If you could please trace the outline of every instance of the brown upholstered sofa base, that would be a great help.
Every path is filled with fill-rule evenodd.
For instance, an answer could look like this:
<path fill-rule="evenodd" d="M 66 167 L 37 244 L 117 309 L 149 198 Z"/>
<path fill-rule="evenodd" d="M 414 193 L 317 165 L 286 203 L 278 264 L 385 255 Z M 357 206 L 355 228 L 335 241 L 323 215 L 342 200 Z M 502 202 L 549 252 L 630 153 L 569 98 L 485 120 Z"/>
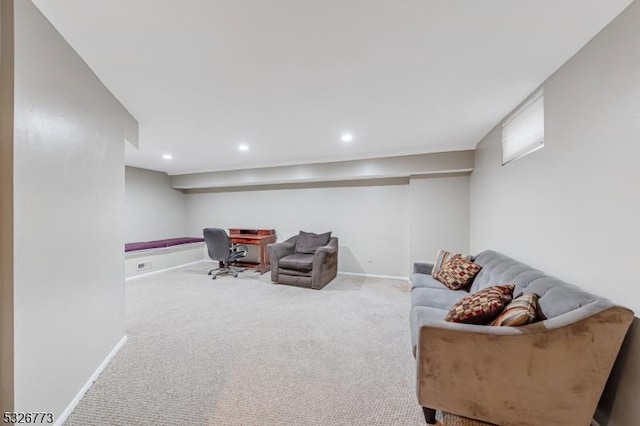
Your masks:
<path fill-rule="evenodd" d="M 534 269 L 496 252 L 486 251 L 477 255 L 474 261 L 484 266 L 473 282 L 471 293 L 498 283 L 515 283 L 516 293 L 538 293 L 542 321 L 518 327 L 499 327 L 448 322 L 443 320 L 451 305 L 469 293 L 449 291 L 431 278 L 430 265 L 415 263 L 412 279 L 412 298 L 411 327 L 417 365 L 417 395 L 419 405 L 423 407 L 426 421 L 433 421 L 434 409 L 502 426 L 537 426 L 542 425 L 585 426 L 589 425 L 622 343 L 634 317 L 632 311 Z"/>
<path fill-rule="evenodd" d="M 421 328 L 418 352 L 418 400 L 420 405 L 500 425 L 533 426 L 557 424 L 583 426 L 589 424 L 628 327 L 633 319 L 633 312 L 615 306 L 576 323 L 550 330 L 538 324 L 531 325 L 525 334 L 497 335 L 475 329 L 466 331 L 426 326 Z"/>

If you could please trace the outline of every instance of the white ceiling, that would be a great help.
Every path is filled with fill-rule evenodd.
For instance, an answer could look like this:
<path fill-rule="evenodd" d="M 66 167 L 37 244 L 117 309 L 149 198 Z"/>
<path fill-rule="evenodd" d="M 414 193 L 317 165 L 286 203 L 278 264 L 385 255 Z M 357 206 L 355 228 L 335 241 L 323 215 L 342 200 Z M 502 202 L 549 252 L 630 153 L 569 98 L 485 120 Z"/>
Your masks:
<path fill-rule="evenodd" d="M 127 146 L 126 164 L 174 174 L 388 156 L 474 148 L 476 143 L 514 107 L 629 4 L 629 0 L 193 0 L 33 0 L 40 9 L 140 123 L 140 150 Z M 349 145 L 339 141 L 342 131 L 351 131 L 355 138 Z M 242 141 L 251 147 L 246 153 L 236 149 Z M 169 152 L 175 158 L 169 162 L 160 157 Z"/>

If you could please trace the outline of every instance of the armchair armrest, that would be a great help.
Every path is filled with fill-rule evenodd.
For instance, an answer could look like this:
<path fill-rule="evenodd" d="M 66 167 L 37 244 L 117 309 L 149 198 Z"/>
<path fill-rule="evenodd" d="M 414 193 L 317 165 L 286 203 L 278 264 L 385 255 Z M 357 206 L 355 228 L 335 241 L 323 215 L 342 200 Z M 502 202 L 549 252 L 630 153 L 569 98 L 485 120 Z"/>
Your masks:
<path fill-rule="evenodd" d="M 434 264 L 433 262 L 420 261 L 416 261 L 413 265 L 413 273 L 420 273 L 424 274 L 431 275 L 433 270 Z"/>
<path fill-rule="evenodd" d="M 318 267 L 322 267 L 322 265 L 326 265 L 328 261 L 332 258 L 337 258 L 337 252 L 338 252 L 337 248 L 333 247 L 326 245 L 328 246 L 323 246 L 317 249 L 314 255 L 313 262 L 313 269 L 316 269 Z"/>
<path fill-rule="evenodd" d="M 338 250 L 338 240 L 336 237 L 332 237 L 328 244 L 317 249 L 313 257 L 312 276 L 312 280 L 311 287 L 315 289 L 320 289 L 337 276 Z"/>
<path fill-rule="evenodd" d="M 588 315 L 562 315 L 556 318 L 521 327 L 497 327 L 459 324 L 424 319 L 421 323 L 417 351 L 418 398 L 420 405 L 498 424 L 519 424 L 524 426 L 544 424 L 559 424 L 560 420 L 567 424 L 589 424 L 626 332 L 633 318 L 633 312 L 616 306 L 597 311 L 601 306 L 591 306 Z"/>
<path fill-rule="evenodd" d="M 267 249 L 269 260 L 271 272 L 272 281 L 277 282 L 278 280 L 278 261 L 283 257 L 293 254 L 297 237 L 298 236 L 294 236 L 280 243 L 267 244 Z"/>
<path fill-rule="evenodd" d="M 278 243 L 268 244 L 267 248 L 269 253 L 271 264 L 280 259 L 285 256 L 293 254 L 295 245 L 295 241 L 290 241 L 288 240 L 284 242 Z"/>

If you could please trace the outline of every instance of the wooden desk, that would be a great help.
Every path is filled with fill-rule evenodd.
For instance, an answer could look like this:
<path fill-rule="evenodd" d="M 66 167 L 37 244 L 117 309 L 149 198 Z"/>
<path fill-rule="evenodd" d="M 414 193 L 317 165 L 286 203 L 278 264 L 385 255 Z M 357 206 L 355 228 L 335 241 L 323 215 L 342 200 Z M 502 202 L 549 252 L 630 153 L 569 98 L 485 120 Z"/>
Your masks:
<path fill-rule="evenodd" d="M 231 243 L 258 246 L 259 252 L 259 263 L 241 262 L 235 262 L 239 266 L 252 267 L 256 269 L 262 274 L 270 270 L 269 258 L 267 251 L 267 244 L 275 243 L 277 238 L 275 234 L 275 230 L 259 229 L 247 229 L 229 228 L 229 236 Z"/>

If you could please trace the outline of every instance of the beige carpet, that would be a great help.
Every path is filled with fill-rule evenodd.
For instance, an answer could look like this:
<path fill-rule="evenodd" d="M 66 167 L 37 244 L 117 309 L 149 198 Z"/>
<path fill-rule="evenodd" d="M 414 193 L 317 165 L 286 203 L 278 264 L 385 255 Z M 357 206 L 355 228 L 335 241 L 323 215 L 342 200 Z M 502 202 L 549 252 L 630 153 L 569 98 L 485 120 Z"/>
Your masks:
<path fill-rule="evenodd" d="M 261 276 L 249 271 L 237 279 L 226 277 L 213 281 L 205 274 L 208 264 L 202 263 L 177 270 L 129 281 L 126 286 L 128 341 L 97 380 L 65 424 L 69 426 L 107 425 L 372 425 L 425 425 L 422 412 L 415 399 L 414 362 L 411 354 L 408 318 L 410 302 L 408 283 L 402 281 L 340 276 L 321 291 L 271 284 L 268 274 Z M 447 425 L 467 425 L 444 419 Z"/>
<path fill-rule="evenodd" d="M 426 425 L 415 396 L 414 361 L 411 353 L 409 333 L 409 284 L 404 281 L 340 276 L 320 291 L 270 283 L 269 274 L 243 273 L 240 278 L 221 277 L 214 281 L 206 274 L 208 262 L 130 281 L 126 284 L 128 341 L 90 389 L 64 425 L 71 426 L 112 425 L 320 425 L 324 426 L 345 425 Z M 438 413 L 443 426 L 476 426 L 482 423 L 473 423 Z"/>
<path fill-rule="evenodd" d="M 439 418 L 438 416 L 439 421 L 437 425 L 446 426 L 495 426 L 490 424 L 475 420 L 470 419 L 463 417 L 458 416 L 448 413 L 440 413 Z"/>

